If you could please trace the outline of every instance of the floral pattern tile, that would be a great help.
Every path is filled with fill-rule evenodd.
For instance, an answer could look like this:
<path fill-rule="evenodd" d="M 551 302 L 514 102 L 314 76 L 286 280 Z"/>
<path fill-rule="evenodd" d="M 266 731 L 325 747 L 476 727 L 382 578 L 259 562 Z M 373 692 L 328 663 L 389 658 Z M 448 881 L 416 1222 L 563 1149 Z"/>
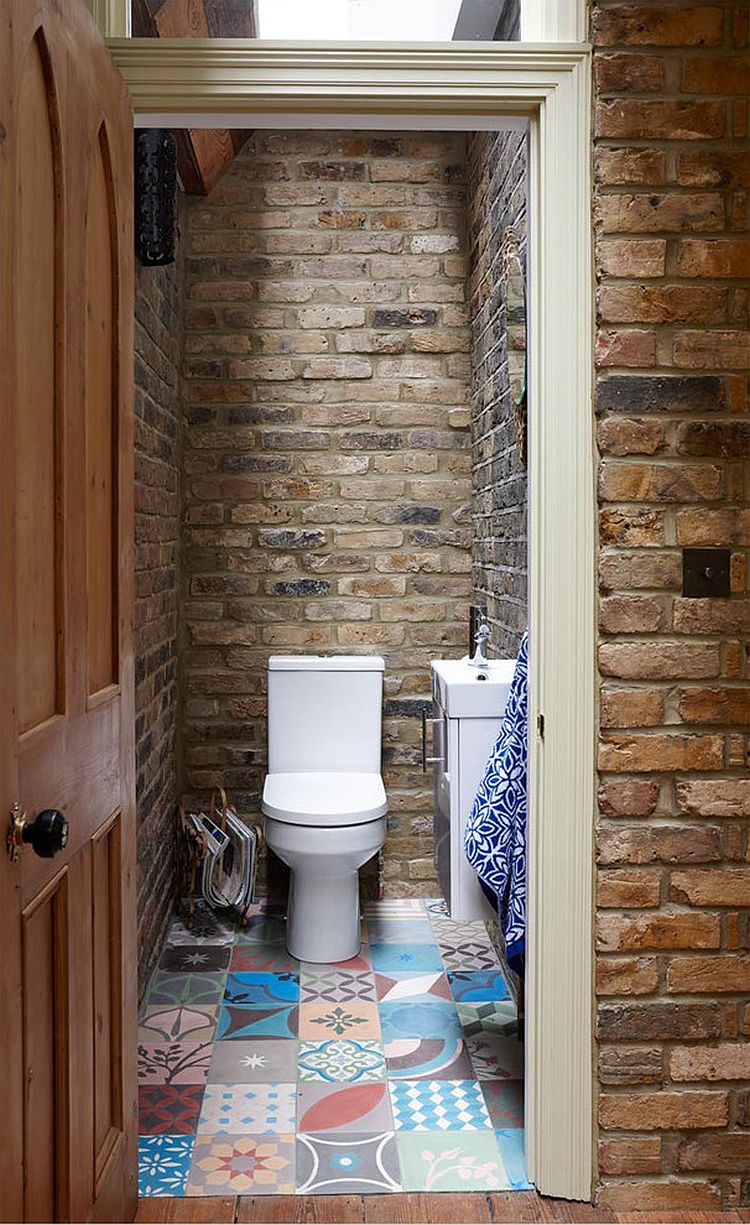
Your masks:
<path fill-rule="evenodd" d="M 393 899 L 366 905 L 358 956 L 330 966 L 296 961 L 285 948 L 285 918 L 278 906 L 254 903 L 243 927 L 235 927 L 202 906 L 172 925 L 141 1014 L 139 1036 L 140 1185 L 143 1196 L 376 1194 L 400 1191 L 479 1191 L 527 1188 L 523 1146 L 523 1044 L 518 1040 L 516 1008 L 501 972 L 499 956 L 483 923 L 453 924 L 442 900 Z"/>
<path fill-rule="evenodd" d="M 187 1196 L 209 1196 L 270 1195 L 293 1194 L 295 1189 L 295 1136 L 291 1133 L 286 1135 L 263 1135 L 197 1134 L 186 1189 Z"/>
<path fill-rule="evenodd" d="M 298 1077 L 298 1042 L 294 1039 L 261 1038 L 251 1039 L 220 1040 L 214 1043 L 211 1062 L 207 1078 L 210 1083 L 294 1083 Z"/>
<path fill-rule="evenodd" d="M 485 1190 L 490 1191 L 510 1189 L 510 1181 L 502 1161 L 497 1140 L 493 1132 L 416 1132 L 402 1131 L 396 1134 L 404 1190 L 418 1192 Z"/>
<path fill-rule="evenodd" d="M 296 1099 L 296 1084 L 208 1084 L 205 1090 L 197 1130 L 200 1135 L 221 1132 L 230 1134 L 277 1135 L 292 1133 L 295 1129 Z"/>
<path fill-rule="evenodd" d="M 184 1196 L 195 1139 L 194 1135 L 164 1134 L 160 1135 L 141 1135 L 139 1139 L 139 1193 L 140 1197 L 175 1196 Z"/>
<path fill-rule="evenodd" d="M 211 1057 L 211 1042 L 175 1042 L 173 1043 L 138 1043 L 138 1083 L 144 1085 L 205 1084 Z"/>
<path fill-rule="evenodd" d="M 359 1000 L 341 1004 L 328 1002 L 324 1000 L 317 1000 L 300 1003 L 300 1039 L 315 1039 L 353 1037 L 358 1038 L 379 1039 L 381 1034 L 378 1007 L 377 1003 Z"/>
<path fill-rule="evenodd" d="M 401 1191 L 398 1153 L 393 1132 L 373 1135 L 351 1134 L 333 1137 L 330 1133 L 316 1134 L 297 1134 L 297 1194 L 373 1194 Z"/>
<path fill-rule="evenodd" d="M 385 1055 L 380 1042 L 366 1039 L 359 1040 L 349 1039 L 335 1040 L 331 1039 L 323 1042 L 301 1041 L 298 1060 L 298 1082 L 365 1083 L 384 1080 L 386 1072 Z"/>

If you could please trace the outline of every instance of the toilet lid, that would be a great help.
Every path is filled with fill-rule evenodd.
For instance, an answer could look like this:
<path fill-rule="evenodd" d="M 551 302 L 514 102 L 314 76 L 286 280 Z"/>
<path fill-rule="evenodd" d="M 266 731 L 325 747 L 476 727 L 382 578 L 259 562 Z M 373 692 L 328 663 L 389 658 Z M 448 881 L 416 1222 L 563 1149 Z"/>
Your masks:
<path fill-rule="evenodd" d="M 262 811 L 266 815 L 288 823 L 312 826 L 340 826 L 365 823 L 383 816 L 387 810 L 386 794 L 380 773 L 362 773 L 306 772 L 302 773 L 272 773 L 267 776 L 263 790 Z"/>

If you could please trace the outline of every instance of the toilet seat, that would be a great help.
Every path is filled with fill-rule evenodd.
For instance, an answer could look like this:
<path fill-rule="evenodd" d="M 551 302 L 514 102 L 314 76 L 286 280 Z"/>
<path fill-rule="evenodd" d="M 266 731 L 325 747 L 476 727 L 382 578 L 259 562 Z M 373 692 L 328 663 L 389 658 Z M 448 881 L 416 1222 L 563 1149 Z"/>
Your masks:
<path fill-rule="evenodd" d="M 262 810 L 265 815 L 285 823 L 320 827 L 355 825 L 373 821 L 383 816 L 387 810 L 387 800 L 381 775 L 376 773 L 315 772 L 293 773 L 271 773 L 266 777 L 262 799 Z"/>

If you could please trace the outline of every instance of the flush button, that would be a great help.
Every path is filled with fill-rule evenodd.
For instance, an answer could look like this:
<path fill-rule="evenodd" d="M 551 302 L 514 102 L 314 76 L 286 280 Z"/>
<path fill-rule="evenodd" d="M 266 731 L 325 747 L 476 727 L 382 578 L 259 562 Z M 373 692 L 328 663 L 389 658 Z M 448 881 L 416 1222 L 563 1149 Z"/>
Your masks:
<path fill-rule="evenodd" d="M 730 594 L 730 549 L 697 549 L 685 548 L 683 552 L 683 576 L 682 595 L 687 598 L 728 598 Z"/>

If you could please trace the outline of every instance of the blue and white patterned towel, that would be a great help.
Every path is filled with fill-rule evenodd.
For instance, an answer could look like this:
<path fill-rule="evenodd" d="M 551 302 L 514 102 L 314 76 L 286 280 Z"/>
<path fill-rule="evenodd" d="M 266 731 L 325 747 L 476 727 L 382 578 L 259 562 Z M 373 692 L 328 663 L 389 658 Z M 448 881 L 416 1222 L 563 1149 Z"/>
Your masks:
<path fill-rule="evenodd" d="M 495 902 L 506 945 L 506 955 L 511 968 L 522 974 L 525 944 L 526 893 L 527 760 L 528 750 L 528 630 L 522 638 L 515 670 L 500 730 L 465 829 L 464 840 L 465 853 L 485 889 Z"/>

